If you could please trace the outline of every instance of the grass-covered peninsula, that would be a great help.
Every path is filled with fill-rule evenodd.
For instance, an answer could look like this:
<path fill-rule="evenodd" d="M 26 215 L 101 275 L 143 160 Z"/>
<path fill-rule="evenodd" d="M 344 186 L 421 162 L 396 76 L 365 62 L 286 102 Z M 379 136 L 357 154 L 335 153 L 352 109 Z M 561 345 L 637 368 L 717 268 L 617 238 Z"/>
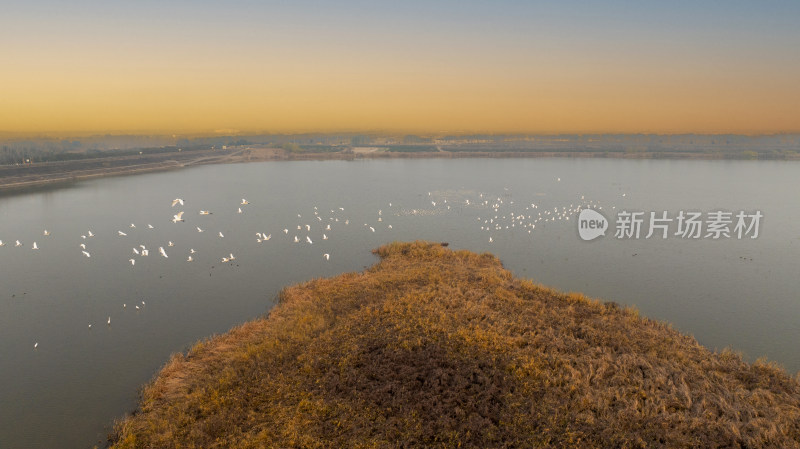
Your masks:
<path fill-rule="evenodd" d="M 118 423 L 113 436 L 114 448 L 251 448 L 512 447 L 637 448 L 653 447 L 800 448 L 800 384 L 774 365 L 758 362 L 749 365 L 732 352 L 713 353 L 666 324 L 640 317 L 635 311 L 572 294 L 563 294 L 511 275 L 493 255 L 450 250 L 435 243 L 394 243 L 375 250 L 381 261 L 366 271 L 315 280 L 285 289 L 270 314 L 195 345 L 187 354 L 176 354 L 144 390 L 138 412 Z"/>

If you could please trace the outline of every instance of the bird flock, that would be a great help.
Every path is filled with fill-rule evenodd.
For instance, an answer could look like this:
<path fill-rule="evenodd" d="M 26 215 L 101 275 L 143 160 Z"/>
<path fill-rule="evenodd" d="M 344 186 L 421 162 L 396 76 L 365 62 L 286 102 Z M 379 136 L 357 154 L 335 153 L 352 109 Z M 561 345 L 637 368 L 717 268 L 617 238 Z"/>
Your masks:
<path fill-rule="evenodd" d="M 393 230 L 393 225 L 385 222 L 384 217 L 422 217 L 446 214 L 469 216 L 490 243 L 510 231 L 532 234 L 549 223 L 568 222 L 584 208 L 604 209 L 602 205 L 581 195 L 568 204 L 545 206 L 536 202 L 516 202 L 507 186 L 500 195 L 468 191 L 421 192 L 420 197 L 427 197 L 427 202 L 415 201 L 415 208 L 395 207 L 392 202 L 375 211 L 373 217 L 358 227 L 371 234 L 384 230 Z M 194 203 L 179 197 L 168 202 L 171 216 L 161 226 L 174 226 L 173 238 L 149 248 L 143 234 L 157 227 L 150 223 L 138 227 L 133 221 L 125 228 L 103 231 L 102 235 L 112 235 L 116 231 L 115 238 L 132 240 L 129 253 L 125 256 L 131 268 L 135 270 L 149 258 L 152 248 L 160 258 L 167 259 L 177 250 L 183 253 L 178 259 L 190 263 L 202 260 L 233 266 L 237 259 L 233 252 L 239 248 L 229 248 L 215 256 L 201 257 L 201 251 L 178 244 L 186 232 L 204 233 L 216 223 L 207 221 L 214 213 L 210 209 L 199 208 L 187 213 L 188 207 Z M 269 229 L 263 228 L 253 234 L 253 245 L 264 245 L 274 241 L 273 234 L 292 244 L 312 246 L 335 237 L 339 229 L 352 226 L 343 206 L 321 208 L 314 205 L 311 214 L 297 213 L 291 225 Z M 92 228 L 79 235 L 78 249 L 83 258 L 92 259 L 92 244 L 97 234 Z M 230 206 L 230 215 L 246 217 L 251 203 L 245 197 Z M 47 249 L 46 241 L 56 234 L 44 228 L 41 240 L 31 242 L 30 249 L 37 251 Z M 204 237 L 226 242 L 224 231 L 211 228 L 213 232 Z M 333 256 L 324 246 L 317 257 L 329 262 Z M 137 311 L 145 307 L 145 300 L 134 306 Z M 23 243 L 15 238 L 14 248 L 24 247 Z M 107 326 L 111 326 L 112 316 L 105 319 Z M 0 248 L 7 245 L 0 239 Z M 38 340 L 33 346 L 39 348 Z M 471 209 L 473 213 L 463 214 Z"/>

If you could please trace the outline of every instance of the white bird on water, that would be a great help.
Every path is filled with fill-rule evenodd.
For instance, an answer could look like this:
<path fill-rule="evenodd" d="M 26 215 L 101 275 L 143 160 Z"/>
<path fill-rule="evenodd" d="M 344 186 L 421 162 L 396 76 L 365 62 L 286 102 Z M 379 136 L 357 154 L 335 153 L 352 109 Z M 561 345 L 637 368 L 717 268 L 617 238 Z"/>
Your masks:
<path fill-rule="evenodd" d="M 172 207 L 176 206 L 177 204 L 184 205 L 184 200 L 181 199 L 181 198 L 177 198 L 172 201 Z"/>
<path fill-rule="evenodd" d="M 182 216 L 184 212 L 182 211 L 173 216 L 172 222 L 175 223 L 179 222 L 183 222 Z"/>

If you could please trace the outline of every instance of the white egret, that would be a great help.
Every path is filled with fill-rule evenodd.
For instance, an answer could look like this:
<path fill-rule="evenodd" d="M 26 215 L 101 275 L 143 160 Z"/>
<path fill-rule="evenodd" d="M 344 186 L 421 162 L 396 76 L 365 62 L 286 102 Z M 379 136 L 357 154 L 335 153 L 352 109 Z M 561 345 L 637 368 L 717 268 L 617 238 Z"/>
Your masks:
<path fill-rule="evenodd" d="M 177 198 L 172 201 L 172 207 L 176 206 L 177 204 L 184 205 L 184 200 L 180 198 Z"/>
<path fill-rule="evenodd" d="M 175 223 L 180 222 L 178 221 L 183 222 L 182 216 L 184 212 L 182 211 L 173 216 L 172 222 Z"/>

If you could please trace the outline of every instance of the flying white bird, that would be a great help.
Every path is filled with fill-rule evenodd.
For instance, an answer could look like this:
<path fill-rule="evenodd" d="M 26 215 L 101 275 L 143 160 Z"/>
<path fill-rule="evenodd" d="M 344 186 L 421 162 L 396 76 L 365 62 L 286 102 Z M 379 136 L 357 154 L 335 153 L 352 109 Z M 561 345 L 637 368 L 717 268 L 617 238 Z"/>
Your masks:
<path fill-rule="evenodd" d="M 199 233 L 204 232 L 203 229 L 199 228 L 201 227 L 196 227 L 196 228 Z"/>
<path fill-rule="evenodd" d="M 84 250 L 84 251 L 81 252 L 88 258 L 91 257 L 89 252 L 88 252 Z"/>
<path fill-rule="evenodd" d="M 109 325 L 111 324 L 111 320 L 110 315 L 107 320 L 107 324 Z"/>
<path fill-rule="evenodd" d="M 118 235 L 121 236 L 127 236 L 127 234 L 122 231 L 118 231 Z"/>
<path fill-rule="evenodd" d="M 5 246 L 5 244 L 1 239 L 0 242 L 0 247 Z"/>
<path fill-rule="evenodd" d="M 45 229 L 43 232 L 44 237 L 45 236 L 49 236 L 50 234 L 50 232 L 49 231 Z"/>
<path fill-rule="evenodd" d="M 238 208 L 238 213 L 241 214 L 242 214 L 242 209 L 240 208 Z"/>
<path fill-rule="evenodd" d="M 267 235 L 265 238 L 264 236 L 264 240 L 266 240 L 267 241 L 271 239 L 271 234 Z"/>
<path fill-rule="evenodd" d="M 163 257 L 168 258 L 168 256 L 165 251 L 163 247 L 159 247 L 159 251 L 160 253 Z"/>
<path fill-rule="evenodd" d="M 192 248 L 191 250 L 190 248 L 190 253 L 193 254 L 197 252 Z"/>
<path fill-rule="evenodd" d="M 222 232 L 220 231 L 218 235 L 219 235 L 220 238 L 224 238 L 224 236 Z"/>
<path fill-rule="evenodd" d="M 285 228 L 283 231 L 285 234 L 288 234 L 288 229 Z"/>
<path fill-rule="evenodd" d="M 130 226 L 130 228 L 136 228 L 135 224 L 133 223 L 131 223 Z"/>
<path fill-rule="evenodd" d="M 169 247 L 173 247 L 174 245 L 175 244 L 171 241 L 168 241 L 168 245 Z"/>
<path fill-rule="evenodd" d="M 298 243 L 299 242 L 299 238 L 296 236 L 294 236 L 294 243 Z"/>
<path fill-rule="evenodd" d="M 313 244 L 313 243 L 310 237 L 308 236 L 306 236 L 306 240 L 309 244 Z"/>
<path fill-rule="evenodd" d="M 210 215 L 211 213 L 210 211 L 206 210 L 200 210 L 199 214 L 202 215 Z"/>
<path fill-rule="evenodd" d="M 375 229 L 374 228 L 370 226 L 369 229 L 372 231 L 370 232 L 375 232 Z"/>
<path fill-rule="evenodd" d="M 247 200 L 243 198 L 240 203 L 241 205 L 245 205 L 249 204 L 249 200 L 248 202 Z"/>
<path fill-rule="evenodd" d="M 38 347 L 38 342 L 35 342 L 34 347 L 34 349 L 37 349 Z"/>
<path fill-rule="evenodd" d="M 149 250 L 147 249 L 143 249 L 141 252 L 141 256 L 145 257 L 148 256 L 149 256 Z"/>
<path fill-rule="evenodd" d="M 141 254 L 140 253 L 139 250 L 135 247 L 131 249 L 133 250 L 133 252 L 137 255 Z"/>
<path fill-rule="evenodd" d="M 149 229 L 153 229 L 154 227 L 150 224 L 147 225 Z"/>
<path fill-rule="evenodd" d="M 37 250 L 39 249 L 36 242 L 33 242 L 32 248 L 33 250 Z"/>
<path fill-rule="evenodd" d="M 184 205 L 184 201 L 182 199 L 178 198 L 177 198 L 172 201 L 172 207 L 176 206 L 177 204 Z"/>
<path fill-rule="evenodd" d="M 89 237 L 93 237 L 94 235 L 90 229 L 87 234 L 88 234 Z"/>
<path fill-rule="evenodd" d="M 22 243 L 18 240 L 16 240 L 15 247 L 23 246 L 22 245 Z"/>
<path fill-rule="evenodd" d="M 323 234 L 323 240 L 327 240 L 328 238 L 326 234 Z"/>
<path fill-rule="evenodd" d="M 188 262 L 194 261 L 193 260 L 192 256 L 188 256 L 187 261 Z"/>
<path fill-rule="evenodd" d="M 129 258 L 129 262 L 130 262 L 132 266 L 135 265 L 135 259 L 131 258 L 130 260 Z"/>
<path fill-rule="evenodd" d="M 182 211 L 173 216 L 172 222 L 175 223 L 180 222 L 178 221 L 183 222 L 182 216 L 184 212 Z"/>
<path fill-rule="evenodd" d="M 330 255 L 328 253 L 324 253 L 326 254 L 323 254 L 323 257 L 326 259 L 324 260 L 328 260 L 330 259 Z"/>

